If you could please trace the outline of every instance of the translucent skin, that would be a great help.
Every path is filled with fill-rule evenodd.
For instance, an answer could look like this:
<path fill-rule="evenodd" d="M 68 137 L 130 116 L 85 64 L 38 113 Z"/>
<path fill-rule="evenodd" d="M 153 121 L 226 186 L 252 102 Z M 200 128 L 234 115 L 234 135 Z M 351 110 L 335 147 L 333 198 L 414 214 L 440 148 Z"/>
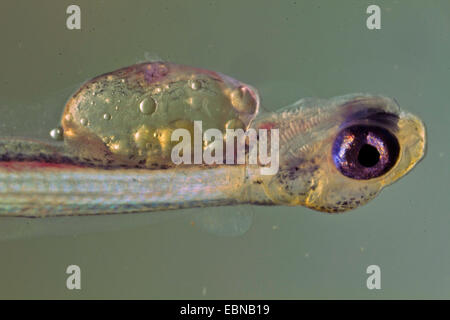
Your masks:
<path fill-rule="evenodd" d="M 226 76 L 210 71 L 167 63 L 156 62 L 135 65 L 94 78 L 83 85 L 67 103 L 62 119 L 65 140 L 72 153 L 100 164 L 115 166 L 148 168 L 152 169 L 174 167 L 170 157 L 172 147 L 178 142 L 171 142 L 171 134 L 175 128 L 184 128 L 193 133 L 193 120 L 202 121 L 203 129 L 216 128 L 225 132 L 225 128 L 246 128 L 259 110 L 259 96 L 251 87 Z"/>
<path fill-rule="evenodd" d="M 280 170 L 275 177 L 265 177 L 264 184 L 267 195 L 277 204 L 303 205 L 315 210 L 327 212 L 341 212 L 356 208 L 372 199 L 386 186 L 394 182 L 411 170 L 425 154 L 425 128 L 420 119 L 409 113 L 400 110 L 396 102 L 389 98 L 364 94 L 354 94 L 328 99 L 303 99 L 275 113 L 257 118 L 251 126 L 266 127 L 268 123 L 274 123 L 280 131 Z M 367 180 L 356 180 L 343 175 L 335 166 L 332 155 L 333 144 L 340 131 L 351 125 L 381 126 L 388 130 L 397 138 L 400 148 L 398 160 L 390 170 L 381 176 Z M 379 113 L 393 115 L 384 120 L 372 116 Z M 395 124 L 388 120 L 395 118 Z"/>
<path fill-rule="evenodd" d="M 243 167 L 232 167 L 200 168 L 196 167 L 172 170 L 120 169 L 109 170 L 62 164 L 50 164 L 39 162 L 9 162 L 0 166 L 0 211 L 2 216 L 41 217 L 52 216 L 83 215 L 141 212 L 219 205 L 228 205 L 244 202 L 243 196 L 239 191 L 243 183 Z"/>
<path fill-rule="evenodd" d="M 408 172 L 423 157 L 425 150 L 425 128 L 419 118 L 400 110 L 394 100 L 385 97 L 362 94 L 349 95 L 330 99 L 303 99 L 292 105 L 272 113 L 262 110 L 256 89 L 217 72 L 160 62 L 151 62 L 132 66 L 99 76 L 87 82 L 68 100 L 62 118 L 64 145 L 49 145 L 41 142 L 14 138 L 0 140 L 0 215 L 25 216 L 29 217 L 134 212 L 244 203 L 267 205 L 302 205 L 318 211 L 341 212 L 358 207 L 376 196 L 383 187 L 392 183 Z M 174 143 L 169 140 L 175 128 L 183 128 L 192 132 L 194 119 L 203 121 L 203 129 L 216 128 L 224 132 L 228 128 L 278 129 L 280 137 L 280 167 L 278 173 L 271 176 L 261 175 L 258 165 L 174 165 L 169 156 Z M 395 165 L 383 175 L 369 180 L 355 180 L 341 174 L 334 164 L 331 153 L 334 140 L 342 128 L 352 125 L 382 126 L 397 138 L 400 148 L 399 157 Z M 386 119 L 374 117 L 373 113 L 390 115 Z"/>

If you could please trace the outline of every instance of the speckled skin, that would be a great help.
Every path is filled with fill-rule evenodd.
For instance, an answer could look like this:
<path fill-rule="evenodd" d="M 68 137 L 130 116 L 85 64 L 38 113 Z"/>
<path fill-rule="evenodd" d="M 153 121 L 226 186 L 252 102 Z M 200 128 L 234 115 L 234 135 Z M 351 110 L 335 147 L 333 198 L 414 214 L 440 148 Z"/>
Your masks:
<path fill-rule="evenodd" d="M 18 138 L 0 139 L 0 215 L 36 217 L 59 215 L 118 213 L 162 210 L 192 207 L 249 203 L 264 205 L 301 205 L 323 212 L 341 212 L 355 208 L 371 200 L 384 188 L 409 172 L 425 154 L 425 127 L 418 117 L 400 110 L 395 101 L 389 98 L 365 94 L 355 94 L 327 99 L 303 99 L 274 113 L 262 110 L 257 91 L 250 86 L 216 72 L 163 62 L 152 62 L 135 65 L 96 77 L 84 84 L 67 102 L 62 118 L 64 144 L 54 145 Z M 275 175 L 261 175 L 258 165 L 175 165 L 169 157 L 174 143 L 169 140 L 174 129 L 183 128 L 191 132 L 195 120 L 202 120 L 203 129 L 216 128 L 224 132 L 228 128 L 280 130 L 279 169 Z M 334 165 L 331 154 L 332 145 L 338 133 L 346 126 L 355 124 L 380 126 L 392 133 L 399 141 L 400 153 L 395 166 L 382 176 L 367 180 L 355 180 L 341 174 Z"/>

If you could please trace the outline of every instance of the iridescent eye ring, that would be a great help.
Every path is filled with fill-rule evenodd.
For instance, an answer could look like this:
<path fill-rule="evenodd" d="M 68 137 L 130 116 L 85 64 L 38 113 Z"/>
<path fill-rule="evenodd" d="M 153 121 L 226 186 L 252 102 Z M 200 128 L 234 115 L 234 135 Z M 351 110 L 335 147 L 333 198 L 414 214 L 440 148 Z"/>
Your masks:
<path fill-rule="evenodd" d="M 388 130 L 382 127 L 366 125 L 355 125 L 343 129 L 338 134 L 332 148 L 332 155 L 335 166 L 342 174 L 352 179 L 365 180 L 375 178 L 381 176 L 389 171 L 395 164 L 399 156 L 400 147 L 397 138 Z"/>

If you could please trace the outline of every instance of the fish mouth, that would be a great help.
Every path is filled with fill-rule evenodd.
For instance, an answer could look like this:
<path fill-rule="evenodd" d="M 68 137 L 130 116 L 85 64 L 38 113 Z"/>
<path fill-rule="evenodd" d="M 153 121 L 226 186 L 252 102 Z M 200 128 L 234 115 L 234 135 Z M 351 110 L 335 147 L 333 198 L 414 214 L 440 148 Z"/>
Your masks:
<path fill-rule="evenodd" d="M 425 125 L 422 120 L 418 117 L 410 113 L 402 112 L 400 115 L 400 126 L 402 125 L 402 121 L 409 123 L 409 127 L 405 134 L 406 135 L 410 134 L 409 140 L 411 140 L 410 144 L 415 145 L 413 152 L 412 152 L 415 156 L 416 163 L 422 160 L 426 154 L 427 150 L 426 137 L 426 129 Z"/>
<path fill-rule="evenodd" d="M 401 111 L 399 115 L 398 126 L 399 130 L 395 133 L 400 146 L 400 154 L 398 162 L 391 172 L 385 177 L 387 184 L 391 184 L 406 174 L 421 161 L 424 159 L 427 150 L 426 135 L 426 129 L 425 125 L 421 119 L 415 115 L 404 111 Z"/>

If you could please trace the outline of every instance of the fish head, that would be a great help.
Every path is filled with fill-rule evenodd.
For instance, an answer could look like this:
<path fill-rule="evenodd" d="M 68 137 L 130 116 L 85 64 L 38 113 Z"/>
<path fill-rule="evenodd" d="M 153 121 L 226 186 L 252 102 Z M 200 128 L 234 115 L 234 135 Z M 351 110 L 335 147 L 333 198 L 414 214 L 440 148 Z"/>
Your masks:
<path fill-rule="evenodd" d="M 264 186 L 266 194 L 274 203 L 289 205 L 302 205 L 318 211 L 331 212 L 341 212 L 356 208 L 375 198 L 384 187 L 393 183 L 410 171 L 425 155 L 425 126 L 417 116 L 401 110 L 396 101 L 388 97 L 363 94 L 353 94 L 329 99 L 304 99 L 266 118 L 263 118 L 254 125 L 261 128 L 271 123 L 273 128 L 279 128 L 279 170 L 274 176 L 266 177 Z"/>

